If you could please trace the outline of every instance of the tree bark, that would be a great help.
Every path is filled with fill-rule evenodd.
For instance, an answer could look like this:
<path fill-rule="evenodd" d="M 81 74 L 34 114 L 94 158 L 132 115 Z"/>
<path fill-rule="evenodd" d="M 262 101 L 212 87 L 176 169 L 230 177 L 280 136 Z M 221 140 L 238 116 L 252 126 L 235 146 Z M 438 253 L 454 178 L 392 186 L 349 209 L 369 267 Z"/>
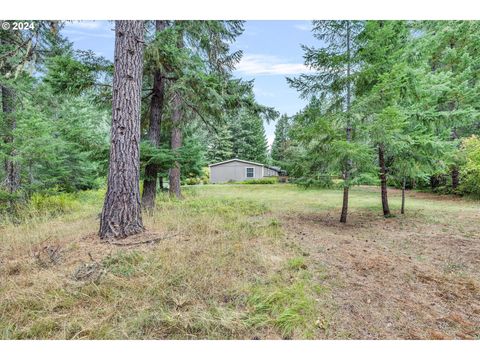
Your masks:
<path fill-rule="evenodd" d="M 102 239 L 107 238 L 123 238 L 144 231 L 141 214 L 139 182 L 140 168 L 140 118 L 143 63 L 143 48 L 144 26 L 143 21 L 115 21 L 115 45 L 111 137 L 110 155 L 107 191 L 101 216 L 99 235 Z"/>
<path fill-rule="evenodd" d="M 439 179 L 437 175 L 431 175 L 430 178 L 430 186 L 432 193 L 439 185 Z"/>
<path fill-rule="evenodd" d="M 405 213 L 404 208 L 405 210 L 405 196 L 406 182 L 406 178 L 403 178 L 402 191 L 402 195 L 401 210 L 401 214 L 403 214 Z"/>
<path fill-rule="evenodd" d="M 341 216 L 340 221 L 342 223 L 346 223 L 348 210 L 348 203 L 349 195 L 348 197 L 349 188 L 348 186 L 344 186 L 343 196 L 343 200 Z"/>
<path fill-rule="evenodd" d="M 181 123 L 182 115 L 180 94 L 176 91 L 173 96 L 172 104 L 173 108 L 172 115 L 171 143 L 171 148 L 175 153 L 182 145 L 182 134 Z M 169 174 L 169 192 L 170 196 L 174 196 L 178 198 L 182 198 L 181 189 L 180 176 L 181 174 L 179 161 L 176 161 L 173 168 L 170 169 Z"/>
<path fill-rule="evenodd" d="M 380 171 L 381 189 L 381 193 L 383 213 L 385 217 L 386 217 L 390 216 L 390 212 L 388 203 L 387 186 L 387 177 L 386 170 L 384 154 L 385 155 L 384 145 L 382 144 L 381 143 L 378 147 L 378 154 Z"/>
<path fill-rule="evenodd" d="M 347 47 L 347 92 L 346 101 L 347 113 L 346 136 L 346 141 L 349 142 L 351 141 L 351 136 L 352 130 L 350 120 L 351 87 L 350 76 L 351 72 L 350 55 L 350 21 L 347 21 L 347 37 L 346 41 Z M 344 180 L 344 187 L 342 209 L 340 220 L 341 223 L 346 223 L 347 219 L 348 209 L 349 185 L 350 171 L 352 163 L 351 159 L 348 159 L 346 165 L 343 176 Z"/>
<path fill-rule="evenodd" d="M 13 146 L 14 136 L 13 138 L 13 133 L 16 128 L 15 105 L 15 94 L 13 90 L 5 86 L 1 85 L 0 86 L 2 97 L 2 110 L 6 125 L 6 133 L 4 137 L 4 141 L 7 146 Z M 10 193 L 16 192 L 20 187 L 20 169 L 18 164 L 15 160 L 16 153 L 14 148 L 10 148 L 4 163 L 5 172 L 4 187 Z"/>
<path fill-rule="evenodd" d="M 458 188 L 459 184 L 459 169 L 457 165 L 454 165 L 454 166 L 451 172 L 452 184 L 452 190 L 454 191 Z"/>
<path fill-rule="evenodd" d="M 181 94 L 176 90 L 173 95 L 172 104 L 172 117 L 171 140 L 171 149 L 175 154 L 182 145 L 182 134 L 181 123 L 183 114 L 182 109 Z M 169 174 L 169 194 L 178 198 L 182 198 L 181 189 L 181 173 L 179 161 L 176 161 L 173 168 L 170 169 Z M 183 33 L 180 33 L 177 45 L 178 49 L 184 48 Z"/>
<path fill-rule="evenodd" d="M 452 170 L 451 170 L 452 190 L 454 191 L 458 188 L 459 184 L 459 168 L 457 164 L 454 164 Z M 452 141 L 454 141 L 458 139 L 457 129 L 455 128 L 453 128 L 451 133 L 451 137 Z"/>
<path fill-rule="evenodd" d="M 165 80 L 161 71 L 157 69 L 154 73 L 152 96 L 150 103 L 150 118 L 149 127 L 147 135 L 147 138 L 157 149 L 160 144 L 161 127 L 162 115 L 164 106 L 165 90 Z M 155 204 L 158 174 L 160 170 L 159 166 L 155 164 L 148 164 L 145 168 L 145 176 L 143 184 L 142 205 L 145 209 L 153 209 Z M 156 31 L 160 32 L 164 30 L 166 26 L 166 22 L 161 20 L 156 20 Z"/>

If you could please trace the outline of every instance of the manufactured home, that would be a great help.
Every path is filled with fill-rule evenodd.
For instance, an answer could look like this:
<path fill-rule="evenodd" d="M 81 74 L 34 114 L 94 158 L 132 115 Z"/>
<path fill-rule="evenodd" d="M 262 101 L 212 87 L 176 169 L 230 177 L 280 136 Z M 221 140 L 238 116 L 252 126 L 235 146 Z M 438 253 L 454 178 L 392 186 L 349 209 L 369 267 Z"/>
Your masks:
<path fill-rule="evenodd" d="M 229 160 L 209 165 L 210 171 L 210 183 L 223 183 L 233 181 L 243 181 L 251 179 L 257 179 L 267 177 L 278 177 L 282 172 L 280 168 L 266 165 L 250 161 L 238 159 Z"/>

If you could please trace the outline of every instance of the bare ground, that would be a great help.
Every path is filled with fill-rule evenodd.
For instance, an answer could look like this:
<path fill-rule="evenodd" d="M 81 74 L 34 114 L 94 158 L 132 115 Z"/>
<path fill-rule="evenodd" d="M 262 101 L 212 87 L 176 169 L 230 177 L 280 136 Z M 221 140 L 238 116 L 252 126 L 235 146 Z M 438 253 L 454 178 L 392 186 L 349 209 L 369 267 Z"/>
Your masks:
<path fill-rule="evenodd" d="M 478 216 L 460 216 L 456 219 L 450 219 L 451 226 L 425 223 L 420 214 L 387 219 L 369 212 L 352 214 L 347 225 L 339 224 L 336 213 L 286 215 L 284 220 L 288 238 L 297 243 L 310 254 L 312 264 L 322 264 L 329 275 L 319 280 L 328 285 L 332 299 L 329 303 L 333 317 L 326 337 L 340 337 L 362 339 L 474 339 L 480 336 L 480 243 L 478 235 Z"/>

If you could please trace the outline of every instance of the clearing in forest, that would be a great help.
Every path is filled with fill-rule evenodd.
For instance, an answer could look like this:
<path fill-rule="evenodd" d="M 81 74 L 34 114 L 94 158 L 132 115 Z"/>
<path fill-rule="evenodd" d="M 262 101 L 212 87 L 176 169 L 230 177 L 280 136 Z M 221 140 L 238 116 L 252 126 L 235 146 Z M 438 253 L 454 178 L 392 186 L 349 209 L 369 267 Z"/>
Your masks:
<path fill-rule="evenodd" d="M 98 217 L 103 197 L 103 192 L 81 192 L 63 214 L 48 217 L 40 214 L 19 225 L 4 224 L 0 230 L 0 337 L 4 339 L 16 338 L 121 339 L 271 339 L 284 338 L 307 339 L 433 339 L 456 338 L 479 339 L 480 333 L 480 203 L 458 198 L 413 192 L 408 194 L 406 216 L 399 215 L 400 193 L 390 190 L 392 212 L 398 216 L 386 219 L 382 217 L 379 189 L 374 187 L 352 188 L 350 201 L 351 211 L 347 224 L 338 223 L 342 192 L 337 190 L 303 190 L 291 184 L 273 185 L 217 185 L 185 187 L 185 200 L 179 201 L 160 196 L 155 213 L 143 219 L 148 232 L 130 241 L 161 240 L 128 246 L 119 246 L 103 243 L 97 237 Z"/>

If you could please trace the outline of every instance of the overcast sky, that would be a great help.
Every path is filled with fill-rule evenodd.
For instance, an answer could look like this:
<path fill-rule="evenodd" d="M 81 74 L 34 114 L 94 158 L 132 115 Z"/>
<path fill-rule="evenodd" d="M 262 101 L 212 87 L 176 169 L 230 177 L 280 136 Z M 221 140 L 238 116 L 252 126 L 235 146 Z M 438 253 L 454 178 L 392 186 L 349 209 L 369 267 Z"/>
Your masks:
<path fill-rule="evenodd" d="M 310 32 L 311 23 L 307 21 L 246 21 L 245 30 L 232 47 L 233 50 L 242 50 L 244 55 L 235 72 L 235 76 L 248 80 L 254 79 L 254 90 L 258 103 L 274 107 L 282 113 L 293 115 L 305 105 L 305 101 L 301 100 L 295 90 L 290 88 L 286 81 L 286 76 L 295 76 L 308 71 L 303 64 L 303 54 L 300 45 L 319 45 Z M 102 21 L 68 22 L 63 32 L 74 44 L 77 49 L 89 49 L 113 61 L 114 35 L 114 22 Z M 269 145 L 273 140 L 275 123 L 265 125 Z"/>

